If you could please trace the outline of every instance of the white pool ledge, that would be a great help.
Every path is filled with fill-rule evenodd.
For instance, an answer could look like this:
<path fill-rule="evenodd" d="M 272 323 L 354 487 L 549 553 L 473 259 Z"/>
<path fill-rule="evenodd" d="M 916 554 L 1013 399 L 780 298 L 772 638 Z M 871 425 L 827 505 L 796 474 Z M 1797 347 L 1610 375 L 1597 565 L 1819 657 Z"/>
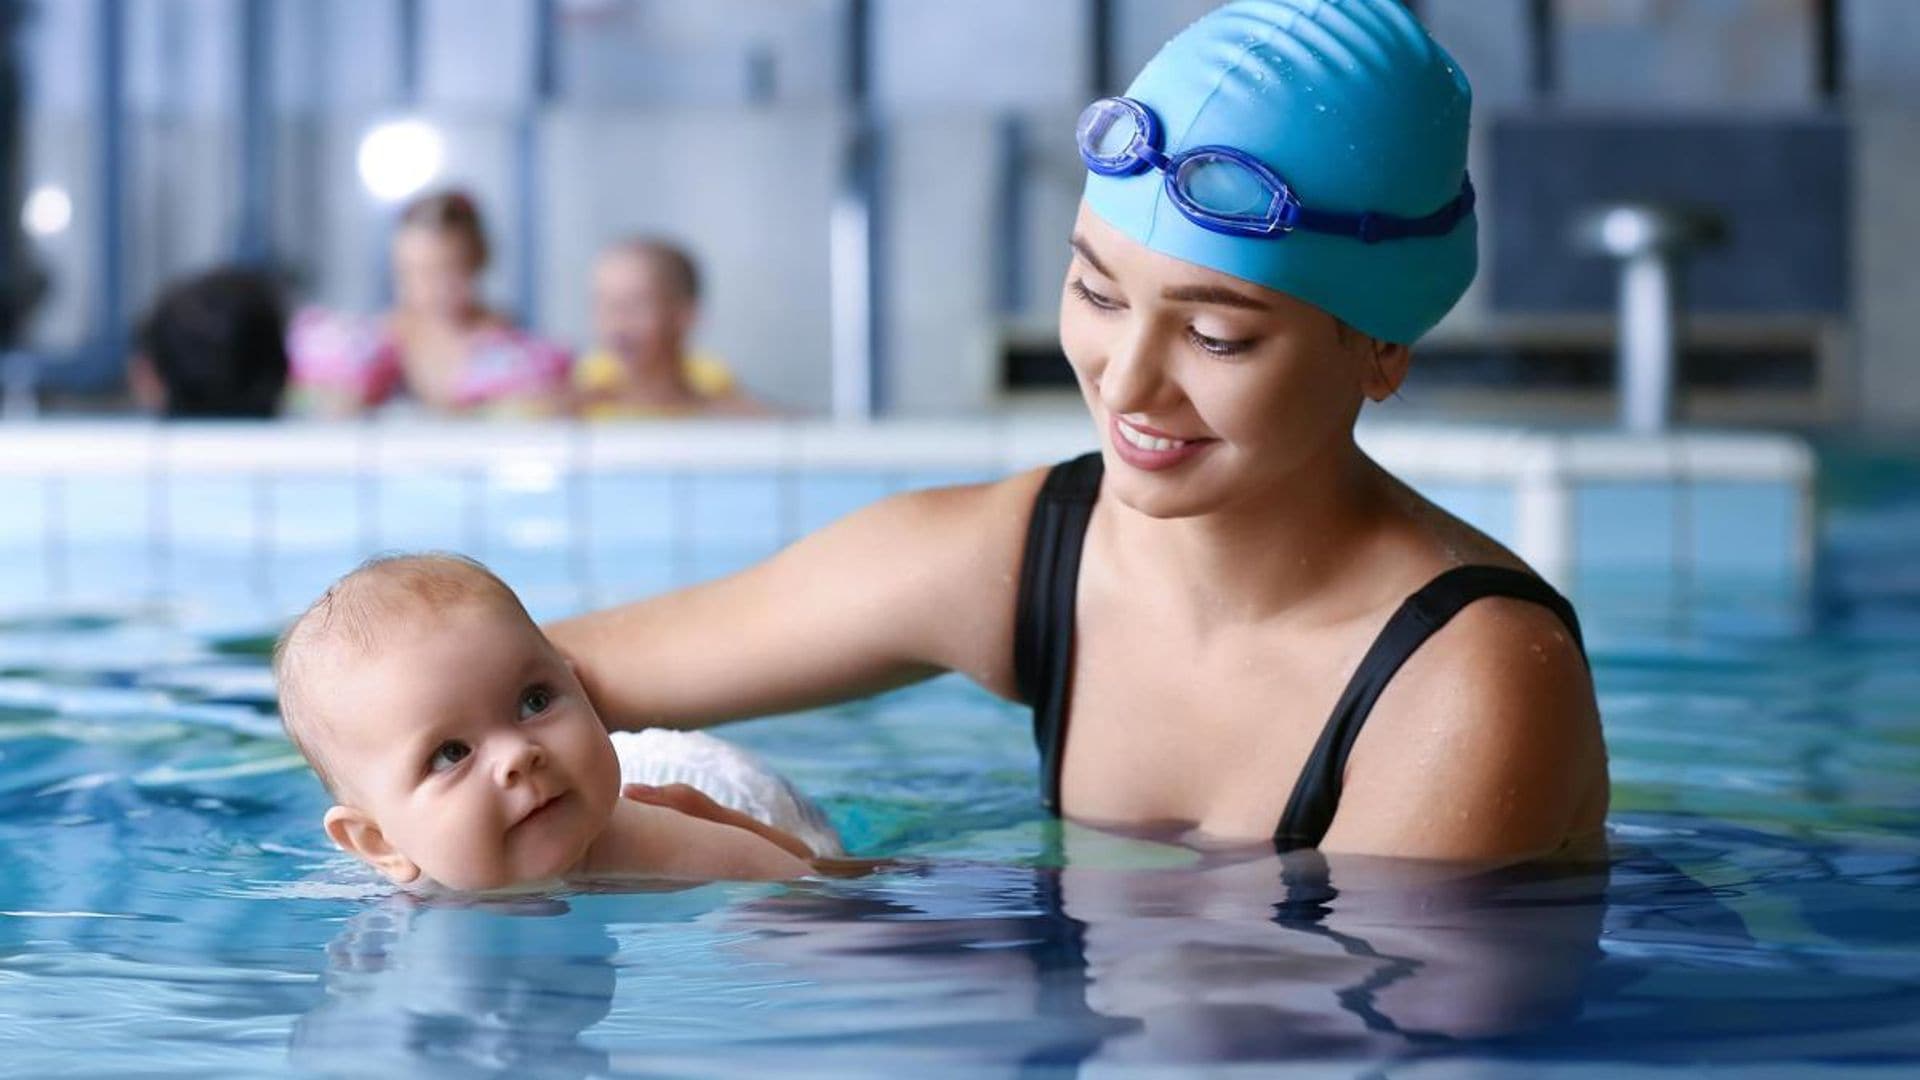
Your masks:
<path fill-rule="evenodd" d="M 1010 416 L 972 420 L 898 420 L 848 427 L 821 421 L 692 421 L 628 424 L 421 422 L 222 424 L 165 424 L 136 421 L 43 421 L 0 426 L 0 480 L 138 478 L 162 488 L 173 478 L 352 477 L 377 484 L 382 475 L 453 474 L 520 491 L 574 476 L 638 473 L 819 475 L 853 473 L 906 478 L 999 474 L 1061 460 L 1095 446 L 1092 427 L 1082 418 Z M 1687 521 L 1642 523 L 1674 539 L 1634 546 L 1638 560 L 1658 562 L 1667 547 L 1682 561 L 1701 524 L 1689 492 L 1747 485 L 1771 494 L 1764 528 L 1781 535 L 1759 538 L 1750 524 L 1737 523 L 1731 531 L 1765 547 L 1757 560 L 1803 582 L 1812 576 L 1816 458 L 1803 439 L 1778 434 L 1690 432 L 1648 437 L 1601 431 L 1368 423 L 1360 428 L 1360 444 L 1388 469 L 1504 541 L 1551 579 L 1564 583 L 1581 566 L 1609 560 L 1591 545 L 1620 510 L 1582 500 L 1595 491 L 1647 493 L 1628 516 L 1688 515 Z"/>

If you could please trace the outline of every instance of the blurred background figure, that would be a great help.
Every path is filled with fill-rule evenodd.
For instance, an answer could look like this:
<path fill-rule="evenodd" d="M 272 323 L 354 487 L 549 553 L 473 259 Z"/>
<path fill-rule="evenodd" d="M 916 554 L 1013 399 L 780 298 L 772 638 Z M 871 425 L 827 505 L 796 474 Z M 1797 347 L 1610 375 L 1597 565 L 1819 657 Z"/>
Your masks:
<path fill-rule="evenodd" d="M 731 371 L 718 356 L 691 350 L 691 339 L 698 320 L 701 296 L 701 277 L 697 263 L 686 250 L 663 239 L 635 236 L 606 247 L 596 260 L 592 277 L 593 311 L 596 347 L 582 358 L 573 374 L 581 414 L 593 419 L 696 415 L 701 414 L 766 415 L 770 410 L 742 393 Z"/>
<path fill-rule="evenodd" d="M 564 411 L 569 357 L 563 348 L 515 328 L 509 318 L 485 305 L 477 283 L 491 256 L 486 231 L 476 204 L 464 191 L 446 191 L 417 198 L 402 211 L 390 248 L 396 305 L 390 313 L 373 323 L 319 308 L 304 309 L 295 320 L 291 340 L 295 378 L 310 409 L 324 415 L 348 415 L 403 398 L 428 411 L 449 414 L 493 413 L 543 415 Z"/>
<path fill-rule="evenodd" d="M 126 375 L 133 398 L 143 411 L 172 419 L 265 419 L 278 415 L 290 368 L 285 348 L 286 318 L 276 286 L 265 274 L 241 268 L 221 268 L 178 282 L 165 289 L 141 323 Z"/>
<path fill-rule="evenodd" d="M 576 349 L 606 348 L 584 280 L 610 238 L 663 235 L 696 255 L 703 279 L 697 347 L 723 357 L 736 381 L 793 414 L 905 418 L 1075 412 L 1078 395 L 1054 334 L 1059 268 L 1084 179 L 1071 139 L 1077 115 L 1218 0 L 1072 0 L 941 5 L 914 0 L 219 0 L 0 0 L 12 47 L 0 61 L 0 193 L 20 212 L 0 222 L 0 338 L 13 320 L 15 398 L 53 412 L 120 410 L 131 317 L 179 275 L 228 262 L 273 269 L 296 309 L 395 314 L 370 328 L 348 319 L 330 333 L 358 351 L 335 372 L 294 341 L 296 401 L 354 414 L 393 397 L 436 411 L 534 413 L 558 407 L 548 395 L 478 385 L 475 338 L 508 324 Z M 1459 306 L 1425 339 L 1393 417 L 1600 426 L 1621 416 L 1617 313 L 1630 218 L 1597 251 L 1576 225 L 1622 205 L 1707 213 L 1724 224 L 1724 242 L 1673 257 L 1678 313 L 1665 417 L 1671 424 L 1907 434 L 1920 425 L 1920 304 L 1920 221 L 1907 190 L 1920 160 L 1920 5 L 1900 0 L 1769 0 L 1682 4 L 1621 0 L 1405 0 L 1472 77 L 1471 161 L 1483 230 L 1480 273 Z M 416 317 L 408 275 L 390 268 L 399 213 L 439 206 L 422 220 L 449 264 L 458 310 Z"/>

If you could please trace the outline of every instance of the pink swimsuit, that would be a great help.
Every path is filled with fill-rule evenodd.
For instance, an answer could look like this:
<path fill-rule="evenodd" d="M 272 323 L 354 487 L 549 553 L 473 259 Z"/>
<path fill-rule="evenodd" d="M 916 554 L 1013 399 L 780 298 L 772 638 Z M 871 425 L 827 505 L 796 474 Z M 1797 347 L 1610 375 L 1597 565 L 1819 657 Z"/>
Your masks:
<path fill-rule="evenodd" d="M 288 350 L 294 384 L 348 394 L 365 407 L 380 406 L 405 389 L 400 344 L 382 320 L 358 317 L 317 307 L 306 307 L 295 315 L 289 327 Z M 481 331 L 474 339 L 455 392 L 455 404 L 462 409 L 477 408 L 518 398 L 554 394 L 569 385 L 570 355 L 562 347 L 517 329 L 501 327 Z"/>

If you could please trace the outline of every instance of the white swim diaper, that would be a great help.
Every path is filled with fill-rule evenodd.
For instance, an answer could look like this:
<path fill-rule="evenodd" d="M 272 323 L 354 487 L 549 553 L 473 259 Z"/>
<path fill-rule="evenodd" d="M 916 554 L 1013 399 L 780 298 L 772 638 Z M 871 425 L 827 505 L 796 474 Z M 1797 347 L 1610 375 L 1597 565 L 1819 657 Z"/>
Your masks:
<path fill-rule="evenodd" d="M 758 757 L 741 748 L 702 732 L 652 728 L 636 732 L 614 732 L 611 736 L 621 766 L 622 782 L 662 786 L 681 782 L 693 786 L 717 802 L 798 837 L 820 856 L 845 855 L 839 836 L 819 808 Z"/>

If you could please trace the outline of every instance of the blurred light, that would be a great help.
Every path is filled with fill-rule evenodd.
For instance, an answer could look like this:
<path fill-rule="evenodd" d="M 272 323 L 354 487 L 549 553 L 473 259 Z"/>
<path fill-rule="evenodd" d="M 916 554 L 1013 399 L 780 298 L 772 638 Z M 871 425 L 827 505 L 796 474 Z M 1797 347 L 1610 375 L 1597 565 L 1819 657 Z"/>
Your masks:
<path fill-rule="evenodd" d="M 31 235 L 38 238 L 50 238 L 66 231 L 72 222 L 73 210 L 71 198 L 63 188 L 48 183 L 33 188 L 24 203 L 22 211 L 22 226 Z"/>
<path fill-rule="evenodd" d="M 1608 212 L 1601 226 L 1601 238 L 1607 249 L 1618 255 L 1631 254 L 1647 246 L 1652 237 L 1652 229 L 1646 213 L 1634 208 L 1619 208 Z"/>
<path fill-rule="evenodd" d="M 560 478 L 559 468 L 554 462 L 535 460 L 517 460 L 497 464 L 492 471 L 492 482 L 503 491 L 518 494 L 542 494 L 557 490 Z"/>
<path fill-rule="evenodd" d="M 421 121 L 408 120 L 382 124 L 369 131 L 361 142 L 357 159 L 359 174 L 368 191 L 378 199 L 395 202 L 409 198 L 421 191 L 439 175 L 444 162 L 444 140 L 436 129 Z"/>

